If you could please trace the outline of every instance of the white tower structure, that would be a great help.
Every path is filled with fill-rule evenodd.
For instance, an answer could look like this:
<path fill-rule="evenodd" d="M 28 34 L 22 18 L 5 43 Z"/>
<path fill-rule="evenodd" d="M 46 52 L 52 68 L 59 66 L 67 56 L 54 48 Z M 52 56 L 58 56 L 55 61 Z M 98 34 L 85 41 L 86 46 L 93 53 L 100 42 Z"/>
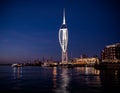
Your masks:
<path fill-rule="evenodd" d="M 68 56 L 67 52 L 68 38 L 68 30 L 66 25 L 65 14 L 65 9 L 63 12 L 63 22 L 59 30 L 59 42 L 62 49 L 62 64 L 67 64 L 68 62 Z"/>

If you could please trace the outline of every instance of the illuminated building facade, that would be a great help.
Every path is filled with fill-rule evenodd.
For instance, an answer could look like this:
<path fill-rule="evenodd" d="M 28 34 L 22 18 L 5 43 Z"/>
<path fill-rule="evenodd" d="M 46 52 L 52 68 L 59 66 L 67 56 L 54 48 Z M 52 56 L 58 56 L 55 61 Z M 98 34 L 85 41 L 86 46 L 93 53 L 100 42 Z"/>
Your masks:
<path fill-rule="evenodd" d="M 73 64 L 84 65 L 94 65 L 95 63 L 99 63 L 99 59 L 97 58 L 92 57 L 90 58 L 76 58 L 73 60 Z"/>
<path fill-rule="evenodd" d="M 66 25 L 65 14 L 65 9 L 63 12 L 63 22 L 59 30 L 59 42 L 62 49 L 62 62 L 60 63 L 65 64 L 69 63 L 68 62 L 68 56 L 67 52 L 68 38 L 68 30 Z"/>
<path fill-rule="evenodd" d="M 101 54 L 101 58 L 102 62 L 112 62 L 110 63 L 116 62 L 120 62 L 120 43 L 117 43 L 112 45 L 108 45 L 102 50 Z"/>

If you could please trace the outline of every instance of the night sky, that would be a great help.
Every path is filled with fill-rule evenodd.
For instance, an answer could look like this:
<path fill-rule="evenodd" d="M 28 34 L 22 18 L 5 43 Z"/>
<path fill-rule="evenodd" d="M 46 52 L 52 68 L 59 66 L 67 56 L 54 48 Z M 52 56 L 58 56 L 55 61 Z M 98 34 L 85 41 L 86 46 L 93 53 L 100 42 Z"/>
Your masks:
<path fill-rule="evenodd" d="M 108 45 L 120 42 L 120 4 L 119 0 L 0 0 L 0 63 L 26 62 L 28 60 L 40 59 L 40 60 L 44 57 L 48 59 L 52 58 L 57 61 L 61 60 L 61 49 L 58 38 L 58 32 L 60 27 L 62 23 L 63 12 L 63 8 L 65 8 L 66 14 L 66 22 L 68 30 L 69 35 L 68 48 L 69 60 L 72 56 L 72 58 L 79 57 L 82 55 L 80 54 L 85 54 L 91 57 L 97 54 L 100 58 L 100 53 L 105 46 Z"/>

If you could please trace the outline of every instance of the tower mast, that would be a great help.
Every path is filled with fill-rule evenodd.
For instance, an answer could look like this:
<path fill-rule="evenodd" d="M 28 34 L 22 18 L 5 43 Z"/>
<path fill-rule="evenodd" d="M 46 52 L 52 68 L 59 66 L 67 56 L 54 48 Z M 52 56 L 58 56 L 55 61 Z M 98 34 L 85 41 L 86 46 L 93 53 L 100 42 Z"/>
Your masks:
<path fill-rule="evenodd" d="M 65 15 L 65 8 L 63 11 L 63 24 L 66 24 Z"/>

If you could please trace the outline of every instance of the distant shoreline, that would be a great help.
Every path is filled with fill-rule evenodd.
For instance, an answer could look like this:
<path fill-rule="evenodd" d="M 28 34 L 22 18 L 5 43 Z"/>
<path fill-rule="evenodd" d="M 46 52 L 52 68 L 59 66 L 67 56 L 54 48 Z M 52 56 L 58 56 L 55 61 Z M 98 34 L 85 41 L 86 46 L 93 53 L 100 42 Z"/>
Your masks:
<path fill-rule="evenodd" d="M 10 64 L 0 64 L 0 66 L 8 65 L 12 65 Z"/>

